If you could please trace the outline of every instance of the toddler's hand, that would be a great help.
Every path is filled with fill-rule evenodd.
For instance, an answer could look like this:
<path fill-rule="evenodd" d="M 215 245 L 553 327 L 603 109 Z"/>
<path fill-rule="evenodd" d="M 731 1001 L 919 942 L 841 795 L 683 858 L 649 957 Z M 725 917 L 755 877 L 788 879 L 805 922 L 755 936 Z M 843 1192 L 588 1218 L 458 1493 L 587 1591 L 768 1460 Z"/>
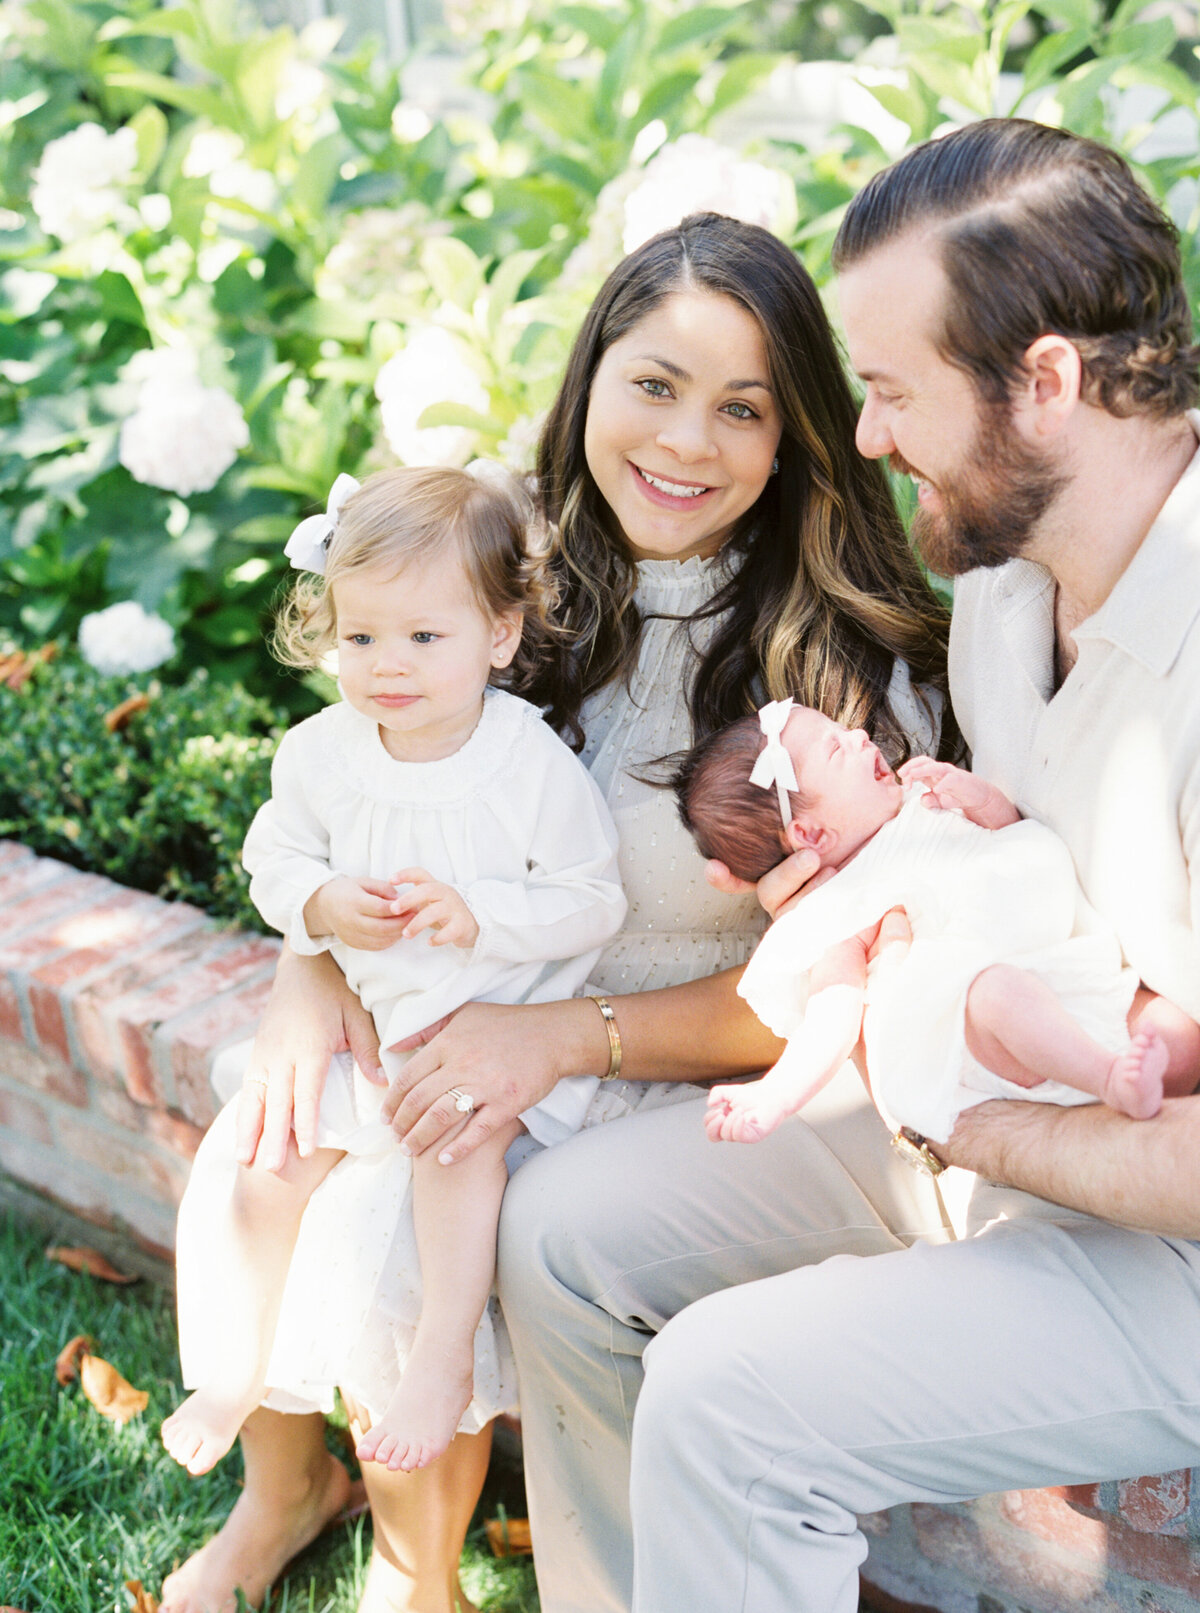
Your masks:
<path fill-rule="evenodd" d="M 417 868 L 404 869 L 393 876 L 393 884 L 413 887 L 397 898 L 393 905 L 404 921 L 403 937 L 411 938 L 428 929 L 434 929 L 429 942 L 435 946 L 450 944 L 469 949 L 474 946 L 479 934 L 479 925 L 463 898 L 453 887 L 435 882 L 427 871 Z"/>
<path fill-rule="evenodd" d="M 901 766 L 897 774 L 903 784 L 923 783 L 928 787 L 922 803 L 933 809 L 959 809 L 969 821 L 987 829 L 998 829 L 1020 821 L 1020 815 L 1002 791 L 972 772 L 926 757 L 916 757 Z"/>
<path fill-rule="evenodd" d="M 395 944 L 404 934 L 405 915 L 395 913 L 395 890 L 390 882 L 339 876 L 320 887 L 306 903 L 303 912 L 307 930 L 314 938 L 331 933 L 346 945 L 365 950 L 383 950 Z"/>

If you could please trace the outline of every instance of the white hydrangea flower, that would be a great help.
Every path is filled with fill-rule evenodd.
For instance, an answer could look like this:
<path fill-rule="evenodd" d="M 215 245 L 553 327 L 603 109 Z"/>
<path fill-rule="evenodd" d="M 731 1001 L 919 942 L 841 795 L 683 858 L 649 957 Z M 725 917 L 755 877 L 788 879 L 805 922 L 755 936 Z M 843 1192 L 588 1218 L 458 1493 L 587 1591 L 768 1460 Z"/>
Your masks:
<path fill-rule="evenodd" d="M 207 179 L 212 196 L 238 200 L 260 211 L 269 211 L 275 203 L 277 192 L 275 180 L 269 172 L 253 167 L 244 157 L 245 143 L 228 129 L 202 128 L 193 136 L 182 164 L 182 173 L 187 177 Z"/>
<path fill-rule="evenodd" d="M 449 234 L 450 221 L 434 220 L 425 204 L 412 200 L 397 207 L 371 207 L 343 216 L 338 239 L 314 277 L 318 296 L 329 301 L 352 300 L 358 304 L 393 301 L 426 289 L 429 281 L 419 268 L 419 252 L 428 238 Z"/>
<path fill-rule="evenodd" d="M 32 180 L 31 203 L 43 230 L 69 244 L 115 224 L 126 230 L 135 227 L 138 219 L 126 196 L 137 164 L 137 136 L 128 125 L 110 134 L 95 122 L 86 122 L 46 145 Z"/>
<path fill-rule="evenodd" d="M 79 628 L 78 641 L 81 654 L 93 668 L 105 675 L 122 675 L 149 671 L 170 659 L 175 654 L 175 636 L 173 628 L 159 615 L 147 611 L 136 601 L 125 601 L 84 617 Z"/>
<path fill-rule="evenodd" d="M 438 403 L 455 403 L 480 413 L 488 411 L 489 396 L 481 380 L 467 360 L 462 346 L 445 328 L 431 325 L 413 331 L 404 347 L 383 365 L 376 379 L 375 391 L 380 403 L 385 435 L 394 453 L 406 464 L 434 464 L 464 466 L 475 452 L 479 434 L 468 428 L 455 426 L 421 427 L 417 424 L 426 409 Z"/>
<path fill-rule="evenodd" d="M 711 138 L 697 134 L 687 134 L 660 149 L 644 169 L 641 181 L 624 199 L 623 251 L 630 253 L 660 231 L 673 227 L 691 213 L 710 210 L 775 231 L 787 228 L 795 219 L 795 194 L 793 181 L 782 171 L 744 158 Z"/>
<path fill-rule="evenodd" d="M 497 453 L 501 462 L 512 471 L 519 474 L 533 469 L 537 445 L 549 411 L 544 410 L 532 415 L 522 415 L 510 425 L 507 435 L 498 445 Z"/>
<path fill-rule="evenodd" d="M 178 349 L 161 349 L 136 355 L 124 369 L 125 378 L 141 382 L 136 408 L 121 424 L 118 458 L 136 480 L 186 497 L 212 488 L 249 442 L 249 430 L 240 406 L 223 388 L 204 386 L 197 375 L 194 355 Z"/>

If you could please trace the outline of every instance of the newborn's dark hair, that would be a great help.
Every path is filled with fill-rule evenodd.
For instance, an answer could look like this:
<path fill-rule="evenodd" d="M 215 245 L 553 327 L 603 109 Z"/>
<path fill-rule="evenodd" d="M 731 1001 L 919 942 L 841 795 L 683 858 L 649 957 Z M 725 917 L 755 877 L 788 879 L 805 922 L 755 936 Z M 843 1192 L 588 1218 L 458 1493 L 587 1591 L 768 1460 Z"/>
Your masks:
<path fill-rule="evenodd" d="M 750 774 L 766 741 L 756 714 L 740 719 L 704 739 L 687 753 L 670 778 L 682 821 L 692 834 L 702 857 L 720 859 L 737 877 L 755 882 L 792 850 L 783 828 L 775 786 L 765 789 L 750 782 Z M 812 803 L 797 790 L 790 793 L 793 815 L 808 809 Z"/>

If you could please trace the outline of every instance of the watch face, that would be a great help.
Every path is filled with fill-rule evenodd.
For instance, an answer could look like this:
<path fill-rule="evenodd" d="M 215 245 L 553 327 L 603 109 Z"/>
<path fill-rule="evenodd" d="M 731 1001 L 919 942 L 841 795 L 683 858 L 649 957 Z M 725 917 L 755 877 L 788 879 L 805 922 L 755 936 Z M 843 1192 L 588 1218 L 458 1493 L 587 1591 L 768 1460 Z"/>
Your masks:
<path fill-rule="evenodd" d="M 933 1179 L 939 1176 L 945 1168 L 942 1162 L 933 1154 L 924 1138 L 906 1130 L 895 1132 L 891 1139 L 891 1145 L 909 1166 L 921 1174 Z"/>

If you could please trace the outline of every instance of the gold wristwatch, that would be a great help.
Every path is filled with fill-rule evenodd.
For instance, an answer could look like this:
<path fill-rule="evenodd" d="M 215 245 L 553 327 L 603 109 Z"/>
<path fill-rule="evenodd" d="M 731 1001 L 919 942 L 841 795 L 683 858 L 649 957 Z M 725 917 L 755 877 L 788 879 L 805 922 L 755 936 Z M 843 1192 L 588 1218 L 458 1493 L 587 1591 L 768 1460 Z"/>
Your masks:
<path fill-rule="evenodd" d="M 933 1152 L 926 1138 L 911 1128 L 901 1127 L 890 1139 L 892 1147 L 908 1165 L 919 1173 L 933 1179 L 939 1177 L 947 1167 Z"/>

